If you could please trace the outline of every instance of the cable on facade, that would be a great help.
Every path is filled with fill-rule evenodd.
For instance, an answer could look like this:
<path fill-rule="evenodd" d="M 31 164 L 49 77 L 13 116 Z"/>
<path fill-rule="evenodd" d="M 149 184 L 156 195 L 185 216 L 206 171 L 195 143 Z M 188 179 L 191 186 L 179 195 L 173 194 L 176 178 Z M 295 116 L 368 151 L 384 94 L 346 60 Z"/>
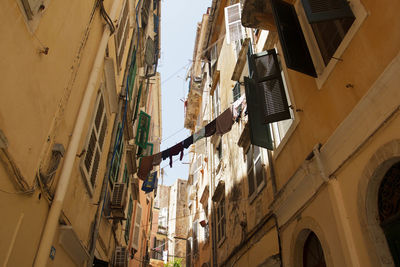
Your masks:
<path fill-rule="evenodd" d="M 110 29 L 111 34 L 113 34 L 115 31 L 115 27 L 111 19 L 105 9 L 103 4 L 104 0 L 98 0 L 98 4 L 100 8 L 100 13 L 101 15 L 104 19 L 108 25 Z"/>

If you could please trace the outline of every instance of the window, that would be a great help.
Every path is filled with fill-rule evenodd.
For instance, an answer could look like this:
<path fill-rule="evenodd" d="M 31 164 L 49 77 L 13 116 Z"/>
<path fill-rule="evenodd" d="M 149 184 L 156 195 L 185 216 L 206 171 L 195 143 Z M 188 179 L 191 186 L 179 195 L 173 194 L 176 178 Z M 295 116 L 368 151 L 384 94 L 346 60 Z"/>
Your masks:
<path fill-rule="evenodd" d="M 219 82 L 218 82 L 215 89 L 213 93 L 213 119 L 215 119 L 220 113 L 220 93 L 219 91 L 220 87 Z"/>
<path fill-rule="evenodd" d="M 141 111 L 139 115 L 139 120 L 137 128 L 136 136 L 135 141 L 136 145 L 143 149 L 146 149 L 149 132 L 151 116 L 145 113 L 146 112 Z"/>
<path fill-rule="evenodd" d="M 150 12 L 150 8 L 151 0 L 144 0 L 142 4 L 141 21 L 141 25 L 142 29 L 145 29 L 148 23 L 149 16 Z"/>
<path fill-rule="evenodd" d="M 120 122 L 118 125 L 117 132 L 115 140 L 113 156 L 111 164 L 110 176 L 110 180 L 113 184 L 114 183 L 118 181 L 119 175 L 120 166 L 123 154 L 124 139 L 123 138 L 123 130 Z"/>
<path fill-rule="evenodd" d="M 122 182 L 128 184 L 129 182 L 129 176 L 127 166 L 125 163 L 123 178 Z"/>
<path fill-rule="evenodd" d="M 130 1 L 126 0 L 121 11 L 120 17 L 116 31 L 115 36 L 116 57 L 117 59 L 117 68 L 119 72 L 121 68 L 122 59 L 124 52 L 129 32 L 129 2 Z"/>
<path fill-rule="evenodd" d="M 220 246 L 225 238 L 226 231 L 225 233 L 225 199 L 224 197 L 218 202 L 216 210 L 217 214 L 216 218 L 217 222 L 216 226 L 217 228 L 217 238 L 218 246 L 219 244 Z"/>
<path fill-rule="evenodd" d="M 245 36 L 245 32 L 243 26 L 242 28 L 241 19 L 241 5 L 242 4 L 239 3 L 232 5 L 225 7 L 224 11 L 225 13 L 225 18 L 226 32 L 227 44 L 233 43 L 240 40 Z"/>
<path fill-rule="evenodd" d="M 95 184 L 100 161 L 103 148 L 104 141 L 107 129 L 107 121 L 106 108 L 104 102 L 103 94 L 100 92 L 97 98 L 91 126 L 89 129 L 89 135 L 88 135 L 85 147 L 85 154 L 81 162 L 80 167 L 81 172 L 84 178 L 90 194 L 92 195 Z"/>
<path fill-rule="evenodd" d="M 327 65 L 336 51 L 344 37 L 355 20 L 355 17 L 347 1 L 348 0 L 327 0 L 323 1 L 317 0 L 302 0 L 303 7 L 314 34 L 324 62 Z"/>
<path fill-rule="evenodd" d="M 239 99 L 241 95 L 240 88 L 240 84 L 241 83 L 237 82 L 232 90 L 233 98 L 233 102 L 234 102 Z"/>
<path fill-rule="evenodd" d="M 247 168 L 247 172 L 249 191 L 249 197 L 252 197 L 259 192 L 265 183 L 265 182 L 261 157 L 261 149 L 257 146 L 251 145 L 253 146 L 250 146 L 246 154 Z"/>
<path fill-rule="evenodd" d="M 135 80 L 137 72 L 136 55 L 136 50 L 134 50 L 130 66 L 128 77 L 128 84 L 129 100 L 133 99 L 132 98 L 132 94 L 135 82 Z"/>
<path fill-rule="evenodd" d="M 187 267 L 191 267 L 192 266 L 191 261 L 191 253 L 192 255 L 191 250 L 192 244 L 191 239 L 193 238 L 189 237 L 186 241 L 186 265 Z"/>
<path fill-rule="evenodd" d="M 141 205 L 137 202 L 136 205 L 136 209 L 134 226 L 132 242 L 132 247 L 138 251 L 139 245 L 140 227 L 141 223 L 142 209 Z"/>
<path fill-rule="evenodd" d="M 193 253 L 194 255 L 198 254 L 199 250 L 198 241 L 198 222 L 197 220 L 193 222 L 192 232 L 193 242 Z"/>
<path fill-rule="evenodd" d="M 215 45 L 212 45 L 210 53 L 211 61 L 211 73 L 213 73 L 216 67 L 216 64 L 218 60 L 218 50 L 217 43 L 213 44 Z"/>
<path fill-rule="evenodd" d="M 129 237 L 130 233 L 131 222 L 133 206 L 133 202 L 132 197 L 130 197 L 128 207 L 127 217 L 125 227 L 125 231 L 124 235 L 126 243 L 128 244 Z"/>

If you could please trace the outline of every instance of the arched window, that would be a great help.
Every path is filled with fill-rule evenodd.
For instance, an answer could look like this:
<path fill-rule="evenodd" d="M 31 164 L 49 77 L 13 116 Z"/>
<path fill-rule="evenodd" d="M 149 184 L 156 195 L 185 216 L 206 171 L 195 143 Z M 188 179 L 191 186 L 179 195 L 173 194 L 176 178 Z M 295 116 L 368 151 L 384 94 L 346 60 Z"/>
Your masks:
<path fill-rule="evenodd" d="M 303 267 L 326 267 L 326 264 L 321 244 L 318 238 L 315 234 L 314 232 L 310 232 L 304 244 L 303 255 Z"/>
<path fill-rule="evenodd" d="M 391 167 L 386 173 L 383 179 L 379 188 L 378 199 L 378 207 L 380 222 L 382 228 L 384 232 L 394 261 L 396 266 L 400 266 L 400 161 Z"/>

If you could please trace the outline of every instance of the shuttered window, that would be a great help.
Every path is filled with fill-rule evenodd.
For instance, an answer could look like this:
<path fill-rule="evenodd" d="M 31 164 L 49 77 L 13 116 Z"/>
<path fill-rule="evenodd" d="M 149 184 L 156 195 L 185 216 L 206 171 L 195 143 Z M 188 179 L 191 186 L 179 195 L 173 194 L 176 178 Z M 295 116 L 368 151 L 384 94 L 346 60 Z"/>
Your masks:
<path fill-rule="evenodd" d="M 117 62 L 117 67 L 118 71 L 120 71 L 122 60 L 123 54 L 125 50 L 126 42 L 128 37 L 129 29 L 129 2 L 130 1 L 126 0 L 123 6 L 120 16 L 117 29 L 116 28 L 115 39 L 116 54 Z"/>
<path fill-rule="evenodd" d="M 233 43 L 236 41 L 243 39 L 245 35 L 244 30 L 241 23 L 241 4 L 239 3 L 227 7 L 226 6 L 224 10 L 225 14 L 225 18 L 226 32 L 227 44 Z"/>
<path fill-rule="evenodd" d="M 256 82 L 254 80 L 244 76 L 245 86 L 245 90 L 247 105 L 248 116 L 250 131 L 251 144 L 272 150 L 273 150 L 273 146 L 269 123 L 266 125 L 263 111 L 264 109 L 264 105 L 262 88 L 257 86 Z"/>
<path fill-rule="evenodd" d="M 149 132 L 151 116 L 142 111 L 141 111 L 139 115 L 139 120 L 136 135 L 135 141 L 136 145 L 137 145 L 143 149 L 146 149 Z"/>
<path fill-rule="evenodd" d="M 271 0 L 275 23 L 276 23 L 279 37 L 283 52 L 287 67 L 296 71 L 309 75 L 313 77 L 317 77 L 316 73 L 304 35 L 302 30 L 294 6 L 282 0 Z"/>
<path fill-rule="evenodd" d="M 225 199 L 224 197 L 218 202 L 217 209 L 217 233 L 217 241 L 219 245 L 225 238 L 226 231 L 225 220 Z"/>
<path fill-rule="evenodd" d="M 325 65 L 327 65 L 355 20 L 355 17 L 351 9 L 347 0 L 301 0 L 308 20 L 311 25 L 313 31 Z"/>
<path fill-rule="evenodd" d="M 251 55 L 252 64 L 255 68 L 254 73 L 254 78 L 257 83 L 258 89 L 262 92 L 260 96 L 263 102 L 264 120 L 265 123 L 270 123 L 290 119 L 291 117 L 285 90 L 279 65 L 275 49 Z"/>
<path fill-rule="evenodd" d="M 263 185 L 264 183 L 264 176 L 261 158 L 261 152 L 259 147 L 257 146 L 250 146 L 246 154 L 247 168 L 247 174 L 249 189 L 249 197 L 253 196 L 256 192 L 258 192 Z"/>
<path fill-rule="evenodd" d="M 116 137 L 114 145 L 114 153 L 113 151 L 114 156 L 113 156 L 111 164 L 110 177 L 111 182 L 114 183 L 118 181 L 120 166 L 123 153 L 123 148 L 124 144 L 123 137 L 123 130 L 120 122 L 118 125 Z"/>
<path fill-rule="evenodd" d="M 142 90 L 142 82 L 139 87 L 138 94 L 137 92 L 137 97 L 135 107 L 135 111 L 133 119 L 133 121 L 134 123 L 137 117 L 140 105 L 141 96 Z"/>
<path fill-rule="evenodd" d="M 140 228 L 141 224 L 142 208 L 140 204 L 138 202 L 136 205 L 135 220 L 133 234 L 132 243 L 132 247 L 137 250 L 138 250 L 139 246 Z"/>
<path fill-rule="evenodd" d="M 153 155 L 153 149 L 154 145 L 151 143 L 146 143 L 146 149 L 143 150 L 140 156 L 145 157 L 143 156 L 148 156 Z"/>
<path fill-rule="evenodd" d="M 130 232 L 131 223 L 133 207 L 133 202 L 132 197 L 130 197 L 128 207 L 127 218 L 125 226 L 125 231 L 124 235 L 126 243 L 128 244 Z"/>
<path fill-rule="evenodd" d="M 131 62 L 128 77 L 128 84 L 129 100 L 133 99 L 132 98 L 132 94 L 135 82 L 135 80 L 137 72 L 136 55 L 136 50 L 134 50 L 133 53 Z"/>
<path fill-rule="evenodd" d="M 149 37 L 148 36 L 146 43 L 145 58 L 145 62 L 149 68 L 151 66 L 155 63 L 155 44 L 153 39 Z"/>
<path fill-rule="evenodd" d="M 142 8 L 141 13 L 141 19 L 142 25 L 141 25 L 143 29 L 145 29 L 148 23 L 149 16 L 150 12 L 150 8 L 151 0 L 143 0 Z"/>
<path fill-rule="evenodd" d="M 103 95 L 99 92 L 96 103 L 95 107 L 96 107 L 92 124 L 89 131 L 89 134 L 85 150 L 86 152 L 80 165 L 81 172 L 87 183 L 90 194 L 92 193 L 95 184 L 101 156 L 103 149 L 104 141 L 107 130 L 107 120 L 106 109 Z"/>

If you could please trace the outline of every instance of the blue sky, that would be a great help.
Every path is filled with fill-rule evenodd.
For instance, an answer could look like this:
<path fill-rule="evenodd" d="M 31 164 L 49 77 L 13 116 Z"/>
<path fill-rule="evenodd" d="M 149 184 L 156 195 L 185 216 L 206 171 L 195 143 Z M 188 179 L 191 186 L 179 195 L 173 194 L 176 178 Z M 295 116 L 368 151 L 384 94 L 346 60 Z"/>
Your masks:
<path fill-rule="evenodd" d="M 161 25 L 161 58 L 159 62 L 158 70 L 161 74 L 162 106 L 162 125 L 163 123 L 161 150 L 167 149 L 190 135 L 190 132 L 184 128 L 184 100 L 188 92 L 188 82 L 184 80 L 192 58 L 197 25 L 201 20 L 203 14 L 207 12 L 207 7 L 211 6 L 212 0 L 162 0 Z M 169 168 L 169 160 L 166 160 L 161 163 L 161 168 L 164 168 L 164 185 L 172 185 L 177 178 L 187 179 L 189 165 L 184 163 L 189 163 L 188 150 L 185 150 L 185 155 L 181 163 L 178 156 L 174 156 L 173 168 Z"/>

